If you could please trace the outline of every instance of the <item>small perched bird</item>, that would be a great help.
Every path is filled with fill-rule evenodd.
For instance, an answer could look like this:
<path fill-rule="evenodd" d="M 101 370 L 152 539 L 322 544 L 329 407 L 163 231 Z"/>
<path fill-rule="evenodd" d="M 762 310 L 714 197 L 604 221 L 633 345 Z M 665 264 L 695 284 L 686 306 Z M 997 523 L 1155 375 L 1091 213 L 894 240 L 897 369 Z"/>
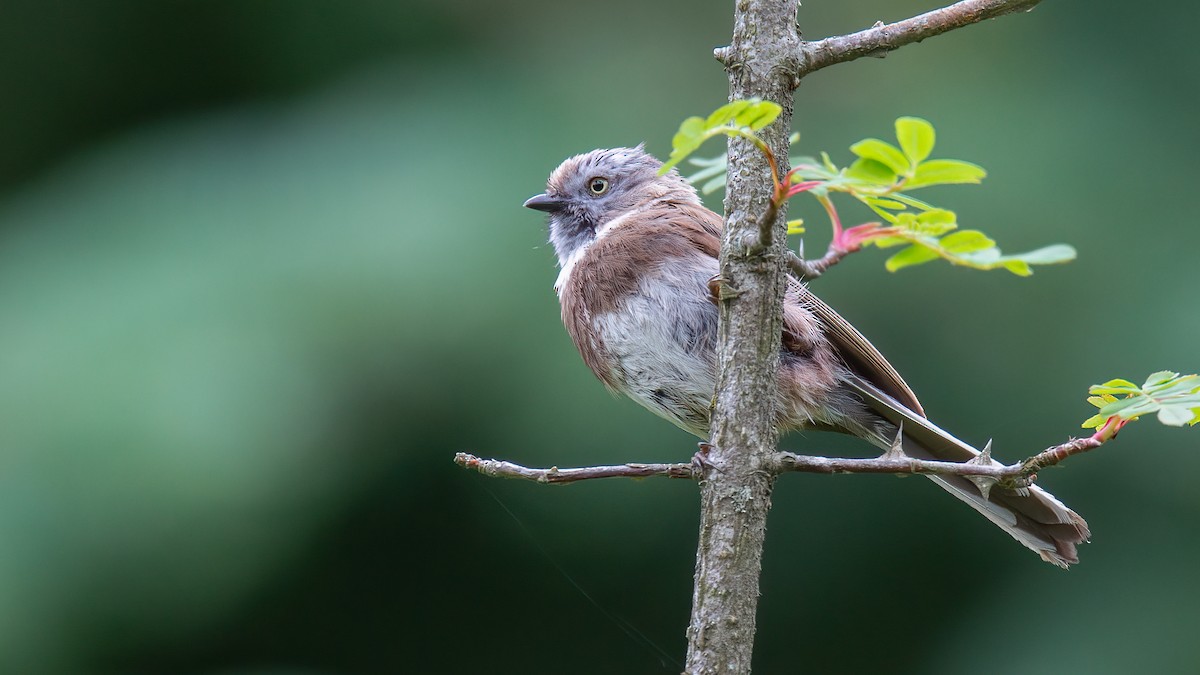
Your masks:
<path fill-rule="evenodd" d="M 567 159 L 550 175 L 545 192 L 528 199 L 523 206 L 548 213 L 549 235 L 561 268 L 555 287 L 560 300 L 562 321 L 588 367 L 610 390 L 623 393 L 656 414 L 706 441 L 710 433 L 710 408 L 715 389 L 718 310 L 708 284 L 717 273 L 723 219 L 702 205 L 694 188 L 674 170 L 659 176 L 660 162 L 639 147 L 596 150 Z M 780 430 L 815 429 L 849 433 L 887 450 L 900 433 L 904 452 L 913 457 L 961 462 L 976 457 L 980 452 L 929 422 L 918 400 L 894 368 L 862 334 L 792 277 L 785 298 L 776 408 Z M 1086 522 L 1049 493 L 1035 486 L 1017 491 L 995 487 L 986 495 L 966 478 L 930 476 L 939 485 L 974 508 L 1047 561 L 1063 567 L 1078 561 L 1076 546 L 1090 537 Z"/>

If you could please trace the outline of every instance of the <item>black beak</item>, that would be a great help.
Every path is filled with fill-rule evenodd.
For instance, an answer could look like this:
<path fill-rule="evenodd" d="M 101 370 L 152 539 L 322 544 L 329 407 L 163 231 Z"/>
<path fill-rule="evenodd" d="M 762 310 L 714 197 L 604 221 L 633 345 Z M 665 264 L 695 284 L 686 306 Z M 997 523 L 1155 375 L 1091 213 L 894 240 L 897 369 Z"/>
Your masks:
<path fill-rule="evenodd" d="M 549 194 L 543 193 L 534 196 L 525 201 L 523 205 L 524 207 L 545 212 L 552 212 L 560 210 L 566 202 Z"/>

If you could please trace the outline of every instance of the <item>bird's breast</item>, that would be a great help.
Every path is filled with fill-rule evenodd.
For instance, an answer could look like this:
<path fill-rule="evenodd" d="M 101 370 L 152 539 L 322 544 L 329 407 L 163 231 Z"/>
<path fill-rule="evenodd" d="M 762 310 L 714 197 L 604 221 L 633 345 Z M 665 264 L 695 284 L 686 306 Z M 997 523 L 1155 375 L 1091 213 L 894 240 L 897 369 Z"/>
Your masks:
<path fill-rule="evenodd" d="M 564 322 L 586 364 L 610 388 L 624 393 L 659 415 L 700 436 L 707 436 L 709 408 L 715 384 L 715 347 L 717 328 L 717 308 L 709 298 L 707 282 L 717 271 L 717 260 L 693 250 L 663 251 L 652 257 L 654 246 L 632 247 L 616 250 L 611 246 L 595 245 L 576 262 L 568 282 L 560 290 Z"/>

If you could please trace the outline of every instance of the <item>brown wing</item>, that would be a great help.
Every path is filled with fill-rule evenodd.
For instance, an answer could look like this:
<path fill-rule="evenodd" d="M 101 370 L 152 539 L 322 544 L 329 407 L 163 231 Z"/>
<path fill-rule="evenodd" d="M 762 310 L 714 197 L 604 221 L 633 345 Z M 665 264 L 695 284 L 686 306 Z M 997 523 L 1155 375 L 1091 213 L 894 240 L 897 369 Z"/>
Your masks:
<path fill-rule="evenodd" d="M 789 294 L 795 294 L 799 302 L 810 310 L 821 325 L 824 333 L 848 367 L 897 401 L 923 417 L 925 413 L 916 396 L 895 369 L 869 340 L 834 310 L 814 295 L 803 285 L 793 280 L 789 288 Z"/>
<path fill-rule="evenodd" d="M 682 225 L 685 234 L 699 250 L 712 257 L 717 259 L 720 250 L 723 221 L 719 215 L 702 206 L 683 203 L 676 203 L 672 205 L 671 213 L 677 225 Z"/>

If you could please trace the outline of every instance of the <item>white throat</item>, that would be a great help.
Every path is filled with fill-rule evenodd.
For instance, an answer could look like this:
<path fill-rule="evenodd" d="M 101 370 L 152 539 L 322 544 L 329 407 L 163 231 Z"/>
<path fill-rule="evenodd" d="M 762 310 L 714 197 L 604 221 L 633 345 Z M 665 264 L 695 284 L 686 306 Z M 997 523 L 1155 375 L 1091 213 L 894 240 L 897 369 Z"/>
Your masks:
<path fill-rule="evenodd" d="M 592 240 L 578 247 L 561 263 L 562 267 L 554 285 L 555 294 L 561 295 L 562 290 L 566 285 L 575 266 L 587 251 L 589 247 L 611 232 L 612 230 L 626 222 L 643 208 L 636 210 L 627 212 L 613 219 L 606 222 L 597 230 L 596 235 Z"/>

